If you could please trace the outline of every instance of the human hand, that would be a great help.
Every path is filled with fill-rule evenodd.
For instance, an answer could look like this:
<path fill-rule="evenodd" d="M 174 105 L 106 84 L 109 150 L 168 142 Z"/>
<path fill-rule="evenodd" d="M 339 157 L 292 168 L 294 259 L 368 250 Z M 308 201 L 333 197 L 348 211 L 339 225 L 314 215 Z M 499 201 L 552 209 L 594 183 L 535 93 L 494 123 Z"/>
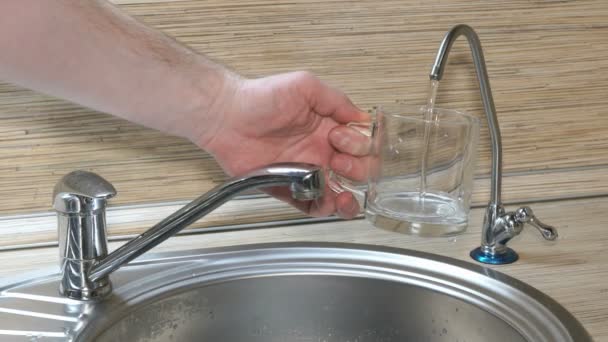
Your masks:
<path fill-rule="evenodd" d="M 359 109 L 341 92 L 332 88 L 307 72 L 295 72 L 251 80 L 232 79 L 212 108 L 215 116 L 208 115 L 204 133 L 197 136 L 195 143 L 212 154 L 229 175 L 239 175 L 259 167 L 278 162 L 303 162 L 330 168 L 342 176 L 354 179 L 364 178 L 366 168 L 362 157 L 369 151 L 369 138 L 344 124 L 354 121 L 359 122 L 370 121 L 369 115 Z M 359 205 L 349 192 L 337 194 L 326 187 L 324 196 L 316 201 L 302 202 L 293 200 L 286 189 L 273 189 L 268 191 L 274 196 L 288 202 L 311 216 L 327 216 L 335 213 L 344 218 L 352 218 L 359 213 Z"/>
<path fill-rule="evenodd" d="M 356 179 L 365 170 L 356 156 L 364 154 L 366 137 L 342 125 L 348 122 L 368 120 L 367 114 L 360 111 L 339 91 L 331 88 L 309 73 L 297 72 L 253 80 L 243 80 L 229 70 L 131 17 L 106 1 L 5 1 L 0 2 L 0 78 L 162 131 L 187 138 L 213 154 L 227 173 L 237 175 L 276 162 L 307 162 L 332 169 L 345 176 Z M 312 215 L 328 215 L 335 212 L 346 218 L 356 215 L 359 207 L 349 193 L 336 195 L 327 189 L 324 198 L 315 203 L 294 202 L 284 191 L 273 189 L 271 193 Z M 48 41 L 61 41 L 63 44 L 48 44 Z M 28 30 L 22 30 L 23 23 L 28 23 Z"/>

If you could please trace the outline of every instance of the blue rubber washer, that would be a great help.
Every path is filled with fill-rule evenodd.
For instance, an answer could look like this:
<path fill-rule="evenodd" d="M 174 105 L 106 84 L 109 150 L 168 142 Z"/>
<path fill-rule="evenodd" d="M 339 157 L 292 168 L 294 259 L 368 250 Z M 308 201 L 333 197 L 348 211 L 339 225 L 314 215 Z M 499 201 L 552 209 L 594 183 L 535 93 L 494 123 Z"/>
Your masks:
<path fill-rule="evenodd" d="M 475 260 L 482 263 L 489 264 L 497 265 L 508 264 L 512 263 L 518 260 L 519 256 L 513 249 L 507 248 L 506 252 L 496 255 L 491 255 L 483 252 L 480 246 L 470 252 L 470 256 Z"/>

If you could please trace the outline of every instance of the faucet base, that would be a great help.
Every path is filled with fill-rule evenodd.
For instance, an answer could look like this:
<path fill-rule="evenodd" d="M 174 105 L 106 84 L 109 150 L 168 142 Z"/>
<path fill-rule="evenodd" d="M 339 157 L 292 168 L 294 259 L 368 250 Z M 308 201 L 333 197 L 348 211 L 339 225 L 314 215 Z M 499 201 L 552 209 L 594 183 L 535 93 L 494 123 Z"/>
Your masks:
<path fill-rule="evenodd" d="M 512 263 L 518 260 L 519 256 L 514 250 L 510 248 L 506 248 L 504 252 L 497 254 L 491 254 L 484 251 L 480 246 L 470 252 L 470 256 L 476 261 L 487 264 L 499 265 Z"/>
<path fill-rule="evenodd" d="M 112 284 L 109 279 L 109 277 L 105 277 L 105 278 L 99 281 L 93 283 L 94 287 L 80 288 L 65 286 L 65 278 L 63 279 L 59 290 L 60 294 L 68 298 L 73 299 L 85 301 L 95 301 L 100 300 L 106 297 L 112 293 Z"/>

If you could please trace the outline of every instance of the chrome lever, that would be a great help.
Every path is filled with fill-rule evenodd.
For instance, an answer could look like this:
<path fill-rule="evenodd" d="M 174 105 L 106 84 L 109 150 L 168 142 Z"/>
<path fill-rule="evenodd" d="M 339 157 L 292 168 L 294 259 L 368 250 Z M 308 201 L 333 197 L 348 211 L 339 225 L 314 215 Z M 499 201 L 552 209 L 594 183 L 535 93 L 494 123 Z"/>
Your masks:
<path fill-rule="evenodd" d="M 288 186 L 294 199 L 307 201 L 317 199 L 324 194 L 324 176 L 323 169 L 314 165 L 299 163 L 281 163 L 260 168 L 240 177 L 233 178 L 202 195 L 129 242 L 109 254 L 107 246 L 105 210 L 108 199 L 116 195 L 116 190 L 108 181 L 93 173 L 82 171 L 72 172 L 61 179 L 55 188 L 53 205 L 57 212 L 62 276 L 60 293 L 72 299 L 85 300 L 99 300 L 109 295 L 112 290 L 110 274 L 130 261 L 166 240 L 243 191 L 251 189 L 278 186 Z"/>
<path fill-rule="evenodd" d="M 545 240 L 554 241 L 558 236 L 557 229 L 552 226 L 542 223 L 534 214 L 531 208 L 525 206 L 518 209 L 515 213 L 515 221 L 523 225 L 523 224 L 527 223 L 535 227 L 541 234 Z"/>
<path fill-rule="evenodd" d="M 53 200 L 53 207 L 57 211 L 58 223 L 58 236 L 60 251 L 60 263 L 63 276 L 59 292 L 71 298 L 88 298 L 103 297 L 111 291 L 111 284 L 107 276 L 94 282 L 86 277 L 97 261 L 106 257 L 108 253 L 106 231 L 106 213 L 107 200 L 115 196 L 117 192 L 110 182 L 95 174 L 85 171 L 74 171 L 61 178 L 54 189 Z"/>

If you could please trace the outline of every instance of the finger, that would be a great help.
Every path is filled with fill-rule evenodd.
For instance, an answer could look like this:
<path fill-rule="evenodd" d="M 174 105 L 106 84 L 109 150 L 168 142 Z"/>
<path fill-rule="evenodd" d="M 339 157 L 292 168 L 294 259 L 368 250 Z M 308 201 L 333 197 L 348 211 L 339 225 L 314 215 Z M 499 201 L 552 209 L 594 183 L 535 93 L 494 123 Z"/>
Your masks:
<path fill-rule="evenodd" d="M 345 219 L 351 219 L 355 217 L 359 214 L 360 210 L 359 204 L 351 193 L 347 192 L 344 192 L 337 195 L 335 200 L 336 204 L 336 213 L 341 217 Z"/>
<path fill-rule="evenodd" d="M 286 202 L 305 213 L 314 217 L 326 217 L 335 213 L 339 216 L 345 219 L 351 219 L 358 215 L 360 211 L 360 206 L 352 194 L 348 192 L 344 192 L 339 194 L 335 194 L 330 190 L 327 189 L 325 196 L 313 201 L 299 201 L 292 198 L 289 190 L 283 187 L 264 188 L 263 191 L 271 195 L 276 198 Z"/>
<path fill-rule="evenodd" d="M 357 108 L 344 93 L 328 85 L 313 75 L 307 72 L 301 72 L 297 75 L 302 79 L 301 81 L 304 86 L 302 89 L 314 111 L 320 115 L 325 116 L 330 116 L 337 122 L 345 124 L 349 122 L 366 122 L 371 120 L 368 113 Z"/>
<path fill-rule="evenodd" d="M 368 179 L 369 169 L 369 162 L 371 161 L 371 157 L 366 157 L 358 158 L 347 154 L 335 153 L 330 162 L 330 168 L 337 173 L 342 176 L 354 181 L 359 182 L 364 181 Z"/>
<path fill-rule="evenodd" d="M 332 129 L 329 134 L 329 140 L 334 148 L 341 152 L 350 154 L 356 156 L 363 156 L 369 154 L 371 146 L 371 138 L 356 130 L 347 126 L 341 125 Z"/>
<path fill-rule="evenodd" d="M 336 211 L 335 199 L 336 195 L 334 192 L 329 189 L 326 189 L 325 195 L 322 197 L 312 201 L 309 211 L 309 215 L 315 217 L 325 217 L 333 215 Z"/>

